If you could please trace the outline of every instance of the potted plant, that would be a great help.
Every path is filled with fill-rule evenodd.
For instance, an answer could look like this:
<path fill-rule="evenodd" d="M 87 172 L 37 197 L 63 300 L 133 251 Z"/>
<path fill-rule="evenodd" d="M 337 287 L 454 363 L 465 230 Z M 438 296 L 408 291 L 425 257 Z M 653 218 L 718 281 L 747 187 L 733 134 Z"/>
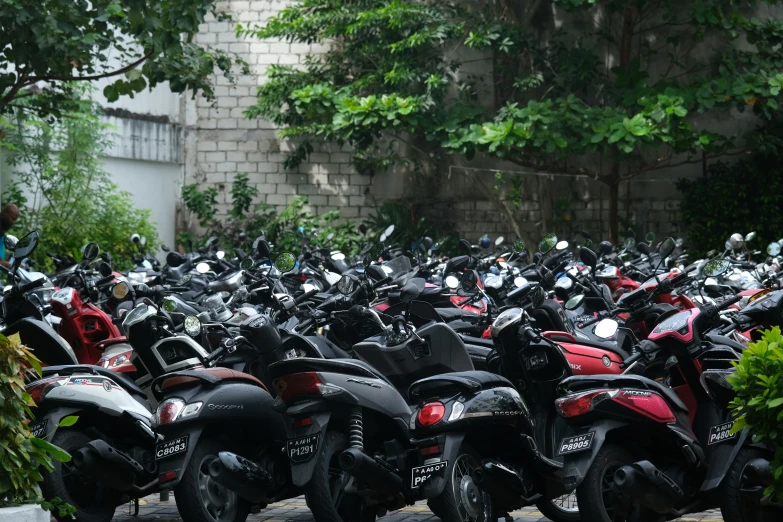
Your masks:
<path fill-rule="evenodd" d="M 25 389 L 25 376 L 40 377 L 42 371 L 40 362 L 27 347 L 23 346 L 18 335 L 7 337 L 0 334 L 0 522 L 48 522 L 50 518 L 48 510 L 56 509 L 63 515 L 71 513 L 74 507 L 65 505 L 58 499 L 42 499 L 39 483 L 42 479 L 39 466 L 52 470 L 52 459 L 64 462 L 70 460 L 70 455 L 42 438 L 34 437 L 29 428 L 32 413 L 30 408 L 35 405 L 30 395 Z M 65 418 L 61 424 L 72 423 L 76 420 Z"/>

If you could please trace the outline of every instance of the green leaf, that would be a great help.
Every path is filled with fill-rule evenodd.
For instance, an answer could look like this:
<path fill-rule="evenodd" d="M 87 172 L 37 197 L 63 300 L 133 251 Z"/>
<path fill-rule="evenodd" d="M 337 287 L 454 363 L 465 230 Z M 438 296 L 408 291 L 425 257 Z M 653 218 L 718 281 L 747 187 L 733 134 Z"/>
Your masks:
<path fill-rule="evenodd" d="M 783 397 L 778 398 L 767 401 L 767 407 L 770 408 L 775 408 L 783 404 Z"/>
<path fill-rule="evenodd" d="M 60 462 L 69 462 L 71 458 L 70 454 L 64 450 L 42 439 L 35 437 L 31 437 L 30 440 L 33 445 L 48 452 L 50 454 L 57 460 Z"/>
<path fill-rule="evenodd" d="M 57 426 L 58 428 L 67 427 L 73 426 L 78 420 L 80 418 L 77 416 L 67 416 L 60 420 L 60 421 Z"/>
<path fill-rule="evenodd" d="M 624 128 L 620 128 L 611 135 L 608 140 L 608 143 L 612 144 L 617 142 L 626 136 L 627 132 Z"/>

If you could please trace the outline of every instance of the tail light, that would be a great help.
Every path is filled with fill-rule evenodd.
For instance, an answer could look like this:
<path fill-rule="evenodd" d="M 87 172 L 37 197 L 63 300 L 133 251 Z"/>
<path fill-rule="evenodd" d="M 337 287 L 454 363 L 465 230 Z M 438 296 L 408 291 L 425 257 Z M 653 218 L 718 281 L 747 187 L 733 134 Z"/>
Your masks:
<path fill-rule="evenodd" d="M 115 368 L 122 365 L 127 362 L 128 362 L 132 353 L 132 349 L 127 351 L 113 356 L 104 356 L 98 361 L 97 365 L 101 366 L 105 368 Z"/>
<path fill-rule="evenodd" d="M 302 372 L 283 376 L 274 380 L 273 384 L 278 394 L 278 398 L 284 402 L 288 402 L 291 399 L 298 396 L 325 396 L 339 393 L 343 390 L 338 387 L 322 383 L 316 372 Z"/>
<path fill-rule="evenodd" d="M 619 392 L 619 390 L 590 390 L 560 398 L 555 401 L 555 405 L 560 415 L 566 418 L 583 415 L 591 411 L 596 405 L 604 400 L 614 398 Z"/>
<path fill-rule="evenodd" d="M 668 423 L 675 422 L 676 419 L 671 409 L 663 397 L 654 392 L 644 391 L 627 390 L 612 398 L 614 402 L 618 403 L 659 423 Z"/>
<path fill-rule="evenodd" d="M 158 425 L 170 423 L 175 421 L 185 406 L 185 402 L 181 399 L 177 398 L 169 398 L 160 403 L 155 413 L 155 420 Z"/>
<path fill-rule="evenodd" d="M 38 404 L 44 400 L 46 394 L 53 388 L 61 385 L 65 382 L 67 382 L 67 378 L 55 377 L 51 377 L 32 382 L 26 386 L 26 392 L 29 393 L 33 401 Z"/>
<path fill-rule="evenodd" d="M 434 425 L 441 421 L 445 414 L 445 407 L 443 403 L 439 402 L 432 402 L 424 405 L 417 413 L 417 421 L 419 425 L 427 427 Z"/>

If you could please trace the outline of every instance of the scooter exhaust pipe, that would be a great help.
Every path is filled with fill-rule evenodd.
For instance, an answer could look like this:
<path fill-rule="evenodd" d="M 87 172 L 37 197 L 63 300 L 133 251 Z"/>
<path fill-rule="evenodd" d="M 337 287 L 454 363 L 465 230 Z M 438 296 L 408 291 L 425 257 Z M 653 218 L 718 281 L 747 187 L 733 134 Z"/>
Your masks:
<path fill-rule="evenodd" d="M 79 471 L 97 480 L 112 489 L 122 492 L 130 491 L 134 485 L 136 473 L 143 471 L 142 467 L 130 457 L 119 452 L 102 440 L 93 440 L 72 454 L 72 463 Z"/>
<path fill-rule="evenodd" d="M 521 507 L 525 498 L 525 489 L 521 479 L 515 471 L 496 461 L 490 461 L 483 462 L 481 467 L 473 471 L 472 478 L 475 485 L 480 489 L 491 496 L 494 505 L 508 511 Z"/>
<path fill-rule="evenodd" d="M 627 495 L 659 514 L 665 514 L 674 508 L 677 503 L 684 495 L 682 490 L 674 481 L 648 461 L 641 461 L 629 466 L 623 466 L 615 472 L 614 481 L 616 486 Z"/>
<path fill-rule="evenodd" d="M 227 489 L 234 491 L 238 495 L 252 503 L 261 502 L 267 495 L 273 484 L 273 478 L 268 472 L 251 461 L 245 458 L 230 452 L 219 452 L 218 457 L 209 464 L 209 473 L 213 480 Z"/>
<path fill-rule="evenodd" d="M 373 489 L 383 494 L 392 495 L 396 494 L 402 490 L 402 479 L 396 474 L 384 468 L 373 458 L 355 448 L 349 448 L 342 452 L 339 457 L 339 463 L 342 469 L 357 479 L 368 484 Z"/>

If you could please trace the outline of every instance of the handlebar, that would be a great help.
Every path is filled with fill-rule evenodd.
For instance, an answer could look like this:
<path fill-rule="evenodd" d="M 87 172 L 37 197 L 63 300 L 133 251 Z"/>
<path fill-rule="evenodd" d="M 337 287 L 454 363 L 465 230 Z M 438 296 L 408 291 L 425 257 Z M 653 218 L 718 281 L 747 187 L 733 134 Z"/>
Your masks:
<path fill-rule="evenodd" d="M 646 355 L 642 351 L 638 351 L 632 355 L 627 359 L 626 359 L 620 364 L 621 368 L 627 368 L 636 362 L 642 359 Z"/>
<path fill-rule="evenodd" d="M 742 296 L 737 295 L 735 296 L 727 299 L 723 301 L 718 305 L 718 309 L 720 310 L 724 310 L 730 306 L 738 302 L 742 299 Z"/>
<path fill-rule="evenodd" d="M 316 288 L 305 293 L 294 300 L 294 303 L 297 305 L 305 301 L 319 292 Z"/>
<path fill-rule="evenodd" d="M 21 293 L 25 293 L 36 288 L 43 286 L 46 282 L 45 278 L 41 278 L 24 285 L 19 285 L 19 290 Z"/>
<path fill-rule="evenodd" d="M 389 283 L 393 280 L 391 277 L 387 277 L 373 284 L 372 289 L 376 289 Z"/>
<path fill-rule="evenodd" d="M 101 286 L 111 282 L 114 281 L 115 277 L 113 274 L 102 278 L 96 282 L 96 286 Z"/>

